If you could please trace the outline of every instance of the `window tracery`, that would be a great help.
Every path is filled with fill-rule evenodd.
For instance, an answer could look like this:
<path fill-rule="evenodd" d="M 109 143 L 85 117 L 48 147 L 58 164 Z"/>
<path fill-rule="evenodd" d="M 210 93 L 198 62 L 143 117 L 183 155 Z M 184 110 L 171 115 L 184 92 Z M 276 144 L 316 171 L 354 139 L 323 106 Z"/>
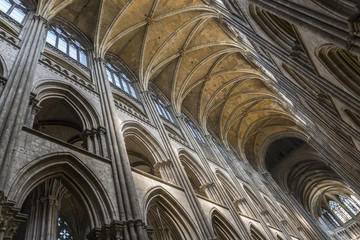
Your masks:
<path fill-rule="evenodd" d="M 167 108 L 165 104 L 161 99 L 156 97 L 153 94 L 152 98 L 154 102 L 156 108 L 161 117 L 165 118 L 167 120 L 173 123 L 175 123 L 175 122 L 170 112 Z"/>
<path fill-rule="evenodd" d="M 16 21 L 21 24 L 23 21 L 26 15 L 26 7 L 18 0 L 0 0 L 0 10 L 9 16 Z"/>
<path fill-rule="evenodd" d="M 342 203 L 355 215 L 357 215 L 360 211 L 360 206 L 350 199 L 341 195 L 339 195 L 339 198 Z"/>
<path fill-rule="evenodd" d="M 107 62 L 106 67 L 106 72 L 108 80 L 117 87 L 125 92 L 131 96 L 135 98 L 138 98 L 134 87 L 132 82 L 128 76 L 121 70 L 115 66 Z"/>
<path fill-rule="evenodd" d="M 339 219 L 344 223 L 345 223 L 353 218 L 346 211 L 341 205 L 334 201 L 329 200 L 329 206 L 330 208 L 333 212 L 338 218 Z"/>
<path fill-rule="evenodd" d="M 46 42 L 48 43 L 62 52 L 85 66 L 87 66 L 87 60 L 86 51 L 83 45 L 73 37 L 70 33 L 59 27 L 54 26 L 50 26 L 48 31 L 47 33 Z"/>

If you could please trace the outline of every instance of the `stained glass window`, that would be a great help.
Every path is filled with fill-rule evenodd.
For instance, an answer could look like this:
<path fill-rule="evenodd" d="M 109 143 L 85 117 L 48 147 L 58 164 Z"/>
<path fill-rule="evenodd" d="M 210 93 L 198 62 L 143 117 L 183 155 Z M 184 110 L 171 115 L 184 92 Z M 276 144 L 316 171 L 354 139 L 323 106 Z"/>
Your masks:
<path fill-rule="evenodd" d="M 58 235 L 57 240 L 75 240 L 74 234 L 73 231 L 69 225 L 64 219 L 60 218 L 58 218 Z"/>
<path fill-rule="evenodd" d="M 128 94 L 135 98 L 137 98 L 137 95 L 135 90 L 131 81 L 127 76 L 127 75 L 123 73 L 120 69 L 109 63 L 107 63 L 106 66 L 106 71 L 108 80 L 117 87 L 119 88 Z"/>
<path fill-rule="evenodd" d="M 351 199 L 348 198 L 341 195 L 339 195 L 339 198 L 342 203 L 355 215 L 357 215 L 360 211 L 360 206 Z"/>
<path fill-rule="evenodd" d="M 0 10 L 6 14 L 19 23 L 22 23 L 26 15 L 26 8 L 20 1 L 16 0 L 0 0 Z"/>
<path fill-rule="evenodd" d="M 337 202 L 333 201 L 329 201 L 329 206 L 330 208 L 337 217 L 344 223 L 348 221 L 353 218 L 349 215 L 350 214 L 346 212 L 344 208 L 340 206 Z"/>
<path fill-rule="evenodd" d="M 85 52 L 85 48 L 77 41 L 73 38 L 71 34 L 64 30 L 58 27 L 52 26 L 51 25 L 46 38 L 47 43 L 48 43 L 61 51 L 75 60 L 86 66 L 87 66 L 87 60 Z"/>

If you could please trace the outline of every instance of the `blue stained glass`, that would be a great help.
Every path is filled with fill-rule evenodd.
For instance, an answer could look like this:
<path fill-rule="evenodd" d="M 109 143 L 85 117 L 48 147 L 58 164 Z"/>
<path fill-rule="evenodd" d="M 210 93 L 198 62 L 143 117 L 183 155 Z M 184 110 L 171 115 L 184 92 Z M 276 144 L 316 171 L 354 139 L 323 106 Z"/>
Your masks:
<path fill-rule="evenodd" d="M 356 203 L 350 199 L 341 195 L 339 195 L 339 198 L 342 203 L 355 215 L 357 215 L 360 211 L 360 206 L 356 205 L 358 204 Z"/>
<path fill-rule="evenodd" d="M 339 219 L 344 223 L 348 221 L 353 218 L 344 210 L 344 208 L 340 206 L 337 202 L 333 201 L 329 201 L 329 206 L 330 208 Z"/>

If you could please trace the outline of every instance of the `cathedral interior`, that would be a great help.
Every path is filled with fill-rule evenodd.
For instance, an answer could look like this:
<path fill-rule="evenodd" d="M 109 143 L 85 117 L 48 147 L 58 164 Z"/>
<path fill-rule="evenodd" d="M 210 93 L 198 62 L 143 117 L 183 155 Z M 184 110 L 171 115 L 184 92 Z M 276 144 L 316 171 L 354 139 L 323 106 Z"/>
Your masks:
<path fill-rule="evenodd" d="M 354 240 L 360 237 L 360 0 L 0 0 L 0 240 L 183 240 L 320 240 L 325 239 Z"/>

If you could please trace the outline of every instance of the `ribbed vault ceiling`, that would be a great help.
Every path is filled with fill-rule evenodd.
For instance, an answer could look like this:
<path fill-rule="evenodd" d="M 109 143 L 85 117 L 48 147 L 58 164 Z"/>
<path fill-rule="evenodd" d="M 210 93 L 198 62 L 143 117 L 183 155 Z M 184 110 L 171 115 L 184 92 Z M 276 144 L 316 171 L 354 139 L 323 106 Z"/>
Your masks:
<path fill-rule="evenodd" d="M 137 0 L 133 1 L 113 0 L 92 1 L 88 0 L 39 0 L 38 12 L 47 18 L 60 17 L 72 23 L 85 34 L 93 44 L 96 57 L 104 57 L 108 52 L 117 55 L 134 73 L 138 78 L 142 90 L 146 90 L 153 86 L 159 89 L 170 101 L 174 107 L 176 112 L 186 111 L 205 131 L 209 131 L 215 134 L 222 140 L 240 152 L 247 152 L 256 159 L 256 154 L 267 137 L 283 131 L 290 131 L 301 132 L 294 122 L 292 117 L 284 108 L 281 100 L 278 95 L 271 91 L 265 83 L 263 74 L 253 67 L 246 58 L 246 50 L 237 38 L 235 34 L 220 21 L 218 12 L 211 6 L 200 0 Z"/>

